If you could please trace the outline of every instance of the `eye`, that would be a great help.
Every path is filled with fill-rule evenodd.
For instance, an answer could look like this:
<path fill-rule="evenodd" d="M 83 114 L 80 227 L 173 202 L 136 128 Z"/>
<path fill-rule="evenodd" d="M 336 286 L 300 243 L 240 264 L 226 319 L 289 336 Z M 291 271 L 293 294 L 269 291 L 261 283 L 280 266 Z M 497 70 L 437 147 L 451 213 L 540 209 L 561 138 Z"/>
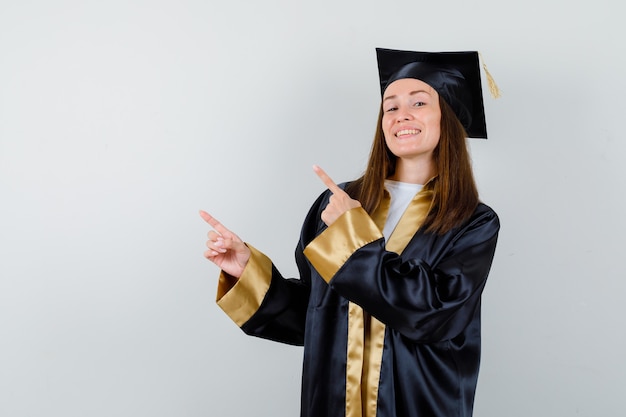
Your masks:
<path fill-rule="evenodd" d="M 424 102 L 419 101 L 415 103 L 414 102 L 414 107 L 420 107 L 426 105 L 426 103 Z"/>
<path fill-rule="evenodd" d="M 397 110 L 397 107 L 393 106 L 391 106 L 389 107 L 384 110 L 386 113 L 391 112 Z"/>

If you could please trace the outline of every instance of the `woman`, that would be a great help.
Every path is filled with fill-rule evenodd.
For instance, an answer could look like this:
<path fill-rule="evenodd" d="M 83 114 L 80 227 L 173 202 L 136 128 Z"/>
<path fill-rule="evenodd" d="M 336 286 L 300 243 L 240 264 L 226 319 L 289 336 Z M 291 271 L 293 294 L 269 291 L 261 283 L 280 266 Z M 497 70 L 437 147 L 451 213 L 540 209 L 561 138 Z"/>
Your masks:
<path fill-rule="evenodd" d="M 499 224 L 496 212 L 479 202 L 465 137 L 486 137 L 477 53 L 425 53 L 377 49 L 382 101 L 377 131 L 365 175 L 353 182 L 337 186 L 320 167 L 313 168 L 328 188 L 313 205 L 304 222 L 296 252 L 300 279 L 284 279 L 268 258 L 203 211 L 200 215 L 215 229 L 208 233 L 206 257 L 220 267 L 217 303 L 247 334 L 304 346 L 301 416 L 313 417 L 330 416 L 423 417 L 471 416 L 480 360 L 480 300 L 495 251 Z"/>

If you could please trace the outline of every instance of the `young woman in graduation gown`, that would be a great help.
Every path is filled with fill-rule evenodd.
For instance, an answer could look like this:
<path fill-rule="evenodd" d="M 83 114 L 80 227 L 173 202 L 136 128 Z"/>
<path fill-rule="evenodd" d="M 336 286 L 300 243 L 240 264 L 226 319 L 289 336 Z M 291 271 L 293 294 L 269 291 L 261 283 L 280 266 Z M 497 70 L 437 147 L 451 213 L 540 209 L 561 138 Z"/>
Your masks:
<path fill-rule="evenodd" d="M 365 175 L 353 182 L 336 185 L 319 166 L 313 169 L 328 188 L 317 200 L 307 214 L 295 252 L 300 278 L 285 278 L 262 252 L 246 243 L 205 211 L 200 214 L 213 228 L 208 235 L 206 257 L 221 268 L 216 302 L 246 334 L 304 347 L 301 410 L 302 417 L 469 417 L 472 413 L 480 359 L 480 306 L 482 294 L 495 251 L 499 225 L 497 213 L 479 201 L 465 137 L 486 137 L 477 53 L 426 53 L 377 49 L 382 98 L 378 126 Z"/>

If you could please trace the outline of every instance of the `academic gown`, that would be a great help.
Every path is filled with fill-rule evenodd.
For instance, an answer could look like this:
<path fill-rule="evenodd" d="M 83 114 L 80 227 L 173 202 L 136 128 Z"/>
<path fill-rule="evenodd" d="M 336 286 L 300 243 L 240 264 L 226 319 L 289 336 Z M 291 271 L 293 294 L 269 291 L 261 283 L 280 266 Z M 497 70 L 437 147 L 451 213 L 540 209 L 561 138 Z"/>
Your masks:
<path fill-rule="evenodd" d="M 354 208 L 343 214 L 328 228 L 319 217 L 328 203 L 330 192 L 326 191 L 315 202 L 305 219 L 295 253 L 300 279 L 284 278 L 266 255 L 250 245 L 251 257 L 238 281 L 222 272 L 218 284 L 217 303 L 245 333 L 281 342 L 304 346 L 301 407 L 301 417 L 470 417 L 472 413 L 480 359 L 480 301 L 495 250 L 499 226 L 498 217 L 492 209 L 481 203 L 464 224 L 442 235 L 426 233 L 419 229 L 430 207 L 433 194 L 431 187 L 425 186 L 413 199 L 387 243 L 381 233 L 389 206 L 388 192 L 378 208 L 370 217 L 362 208 Z"/>

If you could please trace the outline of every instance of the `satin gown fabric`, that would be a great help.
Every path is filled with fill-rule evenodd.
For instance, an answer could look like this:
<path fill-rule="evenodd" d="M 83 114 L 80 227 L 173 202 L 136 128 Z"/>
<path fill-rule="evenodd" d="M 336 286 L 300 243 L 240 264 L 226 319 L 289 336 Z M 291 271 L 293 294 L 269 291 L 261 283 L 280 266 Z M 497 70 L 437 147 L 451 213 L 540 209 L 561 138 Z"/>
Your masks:
<path fill-rule="evenodd" d="M 330 194 L 327 190 L 317 199 L 305 219 L 295 253 L 300 279 L 284 278 L 267 257 L 252 247 L 252 258 L 238 282 L 221 273 L 218 291 L 218 304 L 247 334 L 304 347 L 301 408 L 301 417 L 347 417 L 346 397 L 348 357 L 349 307 L 352 302 L 385 325 L 377 399 L 373 405 L 376 417 L 470 417 L 472 413 L 480 360 L 480 301 L 495 251 L 499 225 L 497 214 L 485 204 L 479 204 L 471 218 L 461 226 L 443 235 L 424 233 L 417 230 L 400 255 L 386 249 L 383 236 L 358 246 L 331 277 L 320 275 L 304 254 L 305 248 L 327 229 L 319 215 L 327 205 Z M 358 228 L 351 233 L 359 234 Z"/>

